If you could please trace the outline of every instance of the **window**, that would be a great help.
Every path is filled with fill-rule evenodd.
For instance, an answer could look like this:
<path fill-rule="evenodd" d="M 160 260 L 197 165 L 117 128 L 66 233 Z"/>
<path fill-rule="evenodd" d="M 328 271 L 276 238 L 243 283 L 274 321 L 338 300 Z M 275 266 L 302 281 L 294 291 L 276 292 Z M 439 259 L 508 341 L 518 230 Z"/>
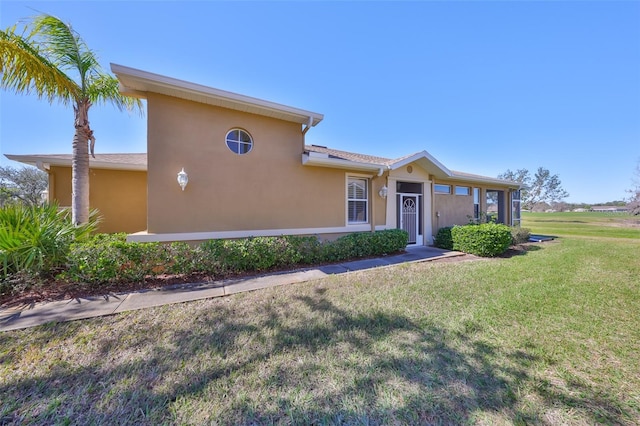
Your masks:
<path fill-rule="evenodd" d="M 520 194 L 520 190 L 511 190 L 512 198 L 512 226 L 517 226 L 518 228 L 521 224 L 521 207 Z"/>
<path fill-rule="evenodd" d="M 233 152 L 237 154 L 245 154 L 251 151 L 253 145 L 253 141 L 250 135 L 246 131 L 239 129 L 232 129 L 227 133 L 226 138 L 226 143 L 229 149 Z"/>
<path fill-rule="evenodd" d="M 480 188 L 473 188 L 473 197 L 474 209 L 474 213 L 473 217 L 476 222 L 479 222 L 481 218 L 480 215 Z"/>
<path fill-rule="evenodd" d="M 438 184 L 434 184 L 434 189 L 435 193 L 447 194 L 451 194 L 451 186 L 449 185 Z"/>
<path fill-rule="evenodd" d="M 486 217 L 483 219 L 487 222 L 504 223 L 504 216 L 508 211 L 505 207 L 505 202 L 506 200 L 504 191 L 496 190 L 490 190 L 488 189 L 484 191 L 486 196 L 485 199 L 485 211 Z"/>
<path fill-rule="evenodd" d="M 348 224 L 367 223 L 368 221 L 368 183 L 367 179 L 361 178 L 348 178 L 347 192 L 348 206 Z"/>
<path fill-rule="evenodd" d="M 398 181 L 396 185 L 396 193 L 403 193 L 422 194 L 422 183 L 406 182 Z"/>
<path fill-rule="evenodd" d="M 455 195 L 461 195 L 466 196 L 470 195 L 470 188 L 466 186 L 456 186 L 455 189 Z"/>

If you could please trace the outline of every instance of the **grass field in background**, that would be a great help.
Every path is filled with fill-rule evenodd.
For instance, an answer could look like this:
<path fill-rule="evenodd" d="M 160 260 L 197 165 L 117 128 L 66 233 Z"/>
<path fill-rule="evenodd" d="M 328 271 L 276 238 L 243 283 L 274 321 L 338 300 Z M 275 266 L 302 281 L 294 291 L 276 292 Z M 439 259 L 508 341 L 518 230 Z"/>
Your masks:
<path fill-rule="evenodd" d="M 522 212 L 522 226 L 531 229 L 533 233 L 552 235 L 604 237 L 611 238 L 627 238 L 640 239 L 640 216 L 632 216 L 628 214 L 618 213 L 583 212 L 564 212 L 542 213 Z"/>
<path fill-rule="evenodd" d="M 331 277 L 313 282 L 87 320 L 0 333 L 0 421 L 29 424 L 365 424 L 621 424 L 640 425 L 640 242 L 635 228 L 612 225 L 607 217 L 563 215 L 559 214 L 524 214 L 524 225 L 536 232 L 563 236 L 556 241 L 534 245 L 522 256 L 466 262 L 406 264 Z"/>

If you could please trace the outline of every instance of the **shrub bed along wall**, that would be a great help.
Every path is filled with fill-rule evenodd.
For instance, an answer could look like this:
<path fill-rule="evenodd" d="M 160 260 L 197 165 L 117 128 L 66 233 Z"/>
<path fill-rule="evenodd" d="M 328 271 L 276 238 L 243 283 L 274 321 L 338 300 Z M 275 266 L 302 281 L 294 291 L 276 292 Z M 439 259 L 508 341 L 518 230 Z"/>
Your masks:
<path fill-rule="evenodd" d="M 72 282 L 96 284 L 107 282 L 139 281 L 164 274 L 205 274 L 213 276 L 222 276 L 252 271 L 264 271 L 296 266 L 339 261 L 361 257 L 385 255 L 403 250 L 408 243 L 408 235 L 404 230 L 393 229 L 368 233 L 356 233 L 343 236 L 334 241 L 322 242 L 312 236 L 257 237 L 234 240 L 211 240 L 194 247 L 181 243 L 164 244 L 158 243 L 141 243 L 125 242 L 125 234 L 98 235 L 89 241 L 73 244 L 68 257 L 67 268 L 62 277 Z"/>

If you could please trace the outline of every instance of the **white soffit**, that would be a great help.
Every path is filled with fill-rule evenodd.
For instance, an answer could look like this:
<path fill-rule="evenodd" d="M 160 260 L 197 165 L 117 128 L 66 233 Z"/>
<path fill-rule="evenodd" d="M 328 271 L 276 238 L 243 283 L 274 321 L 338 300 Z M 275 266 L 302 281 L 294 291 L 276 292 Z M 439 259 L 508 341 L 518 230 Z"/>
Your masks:
<path fill-rule="evenodd" d="M 325 117 L 321 114 L 263 100 L 181 80 L 111 63 L 111 69 L 120 81 L 120 90 L 122 94 L 140 98 L 147 98 L 146 92 L 151 92 L 230 109 L 308 125 L 311 121 L 311 126 L 315 126 Z"/>
<path fill-rule="evenodd" d="M 524 186 L 519 182 L 494 178 L 455 171 L 452 171 L 451 179 L 457 180 L 480 183 L 491 185 L 492 184 L 496 185 L 507 186 L 511 188 L 516 188 L 520 189 Z"/>
<path fill-rule="evenodd" d="M 96 154 L 96 158 L 90 158 L 90 168 L 95 169 L 125 170 L 138 171 L 147 171 L 146 154 Z M 4 154 L 10 160 L 41 168 L 42 165 L 46 168 L 53 166 L 72 167 L 72 154 L 48 154 L 22 155 Z"/>

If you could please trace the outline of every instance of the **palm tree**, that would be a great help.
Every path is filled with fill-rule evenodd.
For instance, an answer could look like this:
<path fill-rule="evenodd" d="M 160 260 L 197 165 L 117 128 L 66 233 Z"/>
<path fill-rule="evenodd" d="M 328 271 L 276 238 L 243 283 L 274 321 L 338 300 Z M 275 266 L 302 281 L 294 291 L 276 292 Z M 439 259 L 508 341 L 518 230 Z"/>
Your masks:
<path fill-rule="evenodd" d="M 0 31 L 0 88 L 26 94 L 34 94 L 40 99 L 44 98 L 50 103 L 57 101 L 65 105 L 72 104 L 74 112 L 74 126 L 72 172 L 72 220 L 74 224 L 86 223 L 89 218 L 89 152 L 94 155 L 95 138 L 89 124 L 88 111 L 93 104 L 111 103 L 121 110 L 134 108 L 142 111 L 141 101 L 120 94 L 118 80 L 113 76 L 103 71 L 96 55 L 73 28 L 56 17 L 46 14 L 33 17 L 24 27 L 22 33 L 18 33 L 15 26 Z"/>

